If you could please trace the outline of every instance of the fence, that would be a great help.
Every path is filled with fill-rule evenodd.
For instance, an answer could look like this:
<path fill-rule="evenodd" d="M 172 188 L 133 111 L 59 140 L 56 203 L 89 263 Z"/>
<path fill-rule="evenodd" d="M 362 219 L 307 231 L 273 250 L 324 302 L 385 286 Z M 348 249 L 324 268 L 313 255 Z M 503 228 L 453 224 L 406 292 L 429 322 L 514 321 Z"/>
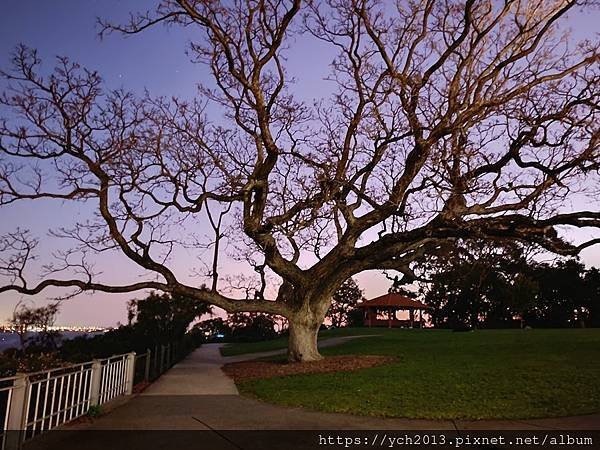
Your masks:
<path fill-rule="evenodd" d="M 173 342 L 166 345 L 156 345 L 151 349 L 147 349 L 145 353 L 136 355 L 134 379 L 134 384 L 154 381 L 156 379 L 184 356 L 190 348 L 184 345 L 183 342 Z"/>
<path fill-rule="evenodd" d="M 0 419 L 3 425 L 0 437 L 0 449 L 18 449 L 24 441 L 88 413 L 90 407 L 102 405 L 122 395 L 131 395 L 135 384 L 153 381 L 184 356 L 189 348 L 178 342 L 165 345 L 158 345 L 142 354 L 129 353 L 72 365 L 55 369 L 13 376 L 0 379 Z"/>

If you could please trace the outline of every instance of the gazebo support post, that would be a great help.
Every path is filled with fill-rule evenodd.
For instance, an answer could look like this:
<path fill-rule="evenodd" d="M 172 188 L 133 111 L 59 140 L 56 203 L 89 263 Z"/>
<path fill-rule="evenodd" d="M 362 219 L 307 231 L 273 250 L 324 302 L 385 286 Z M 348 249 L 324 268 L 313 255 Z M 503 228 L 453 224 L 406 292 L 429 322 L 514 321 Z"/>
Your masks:
<path fill-rule="evenodd" d="M 414 328 L 414 321 L 415 317 L 414 310 L 413 308 L 410 308 L 409 311 L 410 327 L 411 329 Z"/>

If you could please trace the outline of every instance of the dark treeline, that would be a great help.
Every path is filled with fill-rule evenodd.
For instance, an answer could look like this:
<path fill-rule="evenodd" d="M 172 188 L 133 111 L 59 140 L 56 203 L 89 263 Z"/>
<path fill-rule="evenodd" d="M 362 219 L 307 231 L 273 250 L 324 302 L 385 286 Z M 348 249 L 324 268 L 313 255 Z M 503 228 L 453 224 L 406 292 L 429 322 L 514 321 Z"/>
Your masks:
<path fill-rule="evenodd" d="M 287 332 L 287 322 L 283 319 L 262 313 L 236 313 L 227 315 L 225 318 L 217 317 L 205 320 L 197 324 L 194 328 L 200 331 L 205 340 L 212 341 L 243 342 L 251 342 L 272 339 Z"/>
<path fill-rule="evenodd" d="M 426 303 L 433 307 L 431 316 L 433 326 L 443 328 L 466 328 L 543 327 L 563 328 L 570 327 L 600 327 L 600 271 L 596 268 L 587 269 L 578 259 L 558 260 L 551 263 L 535 262 L 520 245 L 498 246 L 490 242 L 464 242 L 420 266 L 427 273 L 430 282 L 423 285 L 422 291 Z"/>
<path fill-rule="evenodd" d="M 195 341 L 196 345 L 200 345 L 201 339 L 197 331 L 188 332 L 191 323 L 199 317 L 212 311 L 210 306 L 187 297 L 153 293 L 143 299 L 131 300 L 128 305 L 128 324 L 120 326 L 103 334 L 92 337 L 80 337 L 65 342 L 60 349 L 61 356 L 70 361 L 84 361 L 134 351 L 138 353 L 144 353 L 148 349 L 154 349 L 155 346 L 164 345 L 186 339 Z"/>
<path fill-rule="evenodd" d="M 195 348 L 204 340 L 200 330 L 194 328 L 190 329 L 190 324 L 199 317 L 212 311 L 208 305 L 186 297 L 152 293 L 144 299 L 131 300 L 128 305 L 128 323 L 93 337 L 84 336 L 62 341 L 61 345 L 57 345 L 56 333 L 43 330 L 37 334 L 35 339 L 25 341 L 21 347 L 9 349 L 0 354 L 0 374 L 5 377 L 16 372 L 28 372 L 48 369 L 66 364 L 92 360 L 130 352 L 143 353 L 148 349 L 152 350 L 157 346 L 178 343 L 181 348 Z M 20 308 L 12 321 L 16 327 L 20 322 L 25 329 L 30 325 L 29 317 L 40 315 L 35 313 L 42 308 L 34 308 L 27 314 L 24 308 Z M 58 314 L 58 307 L 52 313 Z"/>

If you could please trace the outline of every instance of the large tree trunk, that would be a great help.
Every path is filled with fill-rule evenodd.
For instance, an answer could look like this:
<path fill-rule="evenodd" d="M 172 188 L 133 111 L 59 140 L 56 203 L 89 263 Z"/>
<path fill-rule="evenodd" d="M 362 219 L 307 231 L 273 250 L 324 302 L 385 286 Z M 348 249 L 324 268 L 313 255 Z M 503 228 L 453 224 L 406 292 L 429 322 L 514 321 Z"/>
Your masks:
<path fill-rule="evenodd" d="M 301 319 L 303 320 L 289 320 L 288 362 L 301 362 L 316 361 L 322 359 L 317 346 L 317 335 L 322 321 Z"/>

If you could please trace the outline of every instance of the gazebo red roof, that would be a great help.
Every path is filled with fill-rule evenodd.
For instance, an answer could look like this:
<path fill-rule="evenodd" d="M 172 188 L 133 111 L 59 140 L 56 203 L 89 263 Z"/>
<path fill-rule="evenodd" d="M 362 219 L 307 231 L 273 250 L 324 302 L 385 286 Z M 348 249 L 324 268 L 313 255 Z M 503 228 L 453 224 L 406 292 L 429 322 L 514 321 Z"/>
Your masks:
<path fill-rule="evenodd" d="M 361 308 L 376 307 L 395 307 L 409 309 L 430 309 L 431 307 L 419 301 L 398 293 L 389 293 L 384 295 L 358 304 L 357 306 Z"/>

